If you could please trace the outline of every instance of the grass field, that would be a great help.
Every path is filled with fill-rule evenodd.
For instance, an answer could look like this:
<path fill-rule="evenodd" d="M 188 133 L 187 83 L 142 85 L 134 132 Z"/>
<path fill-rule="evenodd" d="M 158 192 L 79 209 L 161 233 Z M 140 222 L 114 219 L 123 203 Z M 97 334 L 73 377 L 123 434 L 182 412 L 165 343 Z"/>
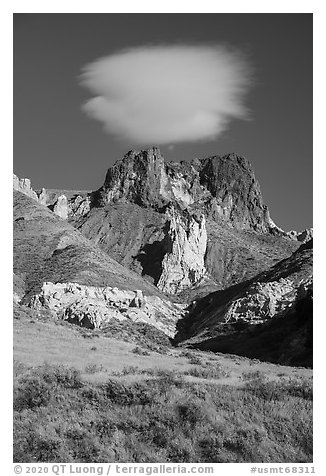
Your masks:
<path fill-rule="evenodd" d="M 312 462 L 312 370 L 270 364 L 235 356 L 177 349 L 166 346 L 164 352 L 154 352 L 135 342 L 126 342 L 68 325 L 23 318 L 14 320 L 14 462 L 60 462 Z"/>

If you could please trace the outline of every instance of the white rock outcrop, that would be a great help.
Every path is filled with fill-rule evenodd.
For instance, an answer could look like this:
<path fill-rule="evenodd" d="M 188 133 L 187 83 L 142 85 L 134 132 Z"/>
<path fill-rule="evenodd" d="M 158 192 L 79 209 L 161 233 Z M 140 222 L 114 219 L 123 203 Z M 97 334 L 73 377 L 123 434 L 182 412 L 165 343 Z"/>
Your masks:
<path fill-rule="evenodd" d="M 303 244 L 307 242 L 311 239 L 313 238 L 313 228 L 308 228 L 300 232 L 298 232 L 294 230 L 289 231 L 287 234 L 288 237 L 292 239 L 300 242 Z"/>
<path fill-rule="evenodd" d="M 22 193 L 37 201 L 38 202 L 43 205 L 46 205 L 47 200 L 47 196 L 45 188 L 41 188 L 41 192 L 37 193 L 37 192 L 33 190 L 30 179 L 26 178 L 23 178 L 19 179 L 14 173 L 13 175 L 13 189 Z"/>
<path fill-rule="evenodd" d="M 235 322 L 240 320 L 254 324 L 261 323 L 281 313 L 294 305 L 297 300 L 306 296 L 308 290 L 312 290 L 313 282 L 311 277 L 301 281 L 298 285 L 291 280 L 282 278 L 277 281 L 265 282 L 257 282 L 251 285 L 244 296 L 232 302 L 225 315 L 224 322 Z"/>
<path fill-rule="evenodd" d="M 41 190 L 41 191 L 38 196 L 38 202 L 43 205 L 47 205 L 47 201 L 48 199 L 46 189 L 43 187 Z"/>
<path fill-rule="evenodd" d="M 162 272 L 159 280 L 156 286 L 162 291 L 171 294 L 175 294 L 199 282 L 206 275 L 206 271 L 204 261 L 207 243 L 207 235 L 204 214 L 198 219 L 187 212 L 180 214 L 172 207 L 167 210 L 168 220 L 168 229 L 166 239 L 166 245 L 167 251 L 162 261 Z"/>
<path fill-rule="evenodd" d="M 82 285 L 75 283 L 59 283 L 45 282 L 42 287 L 41 292 L 31 297 L 28 306 L 37 310 L 44 308 L 52 311 L 54 317 L 63 319 L 87 328 L 99 328 L 105 326 L 105 323 L 113 319 L 121 321 L 129 319 L 133 321 L 138 321 L 148 323 L 161 330 L 171 337 L 175 334 L 175 323 L 182 315 L 183 306 L 173 304 L 156 296 L 144 296 L 141 290 L 132 291 L 109 287 L 98 287 Z"/>
<path fill-rule="evenodd" d="M 63 194 L 62 193 L 57 199 L 53 206 L 53 212 L 62 219 L 67 220 L 69 211 L 68 202 L 67 197 Z"/>
<path fill-rule="evenodd" d="M 32 198 L 37 201 L 38 201 L 38 196 L 31 186 L 31 180 L 27 178 L 23 178 L 19 179 L 14 173 L 13 176 L 13 189 L 22 193 Z"/>

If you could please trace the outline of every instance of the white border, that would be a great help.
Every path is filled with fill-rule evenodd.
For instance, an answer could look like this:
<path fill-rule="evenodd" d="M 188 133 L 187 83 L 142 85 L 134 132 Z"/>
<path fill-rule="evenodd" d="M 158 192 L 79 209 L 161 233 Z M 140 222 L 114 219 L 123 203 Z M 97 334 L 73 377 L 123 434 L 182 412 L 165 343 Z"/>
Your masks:
<path fill-rule="evenodd" d="M 322 474 L 324 450 L 323 444 L 324 434 L 324 401 L 323 382 L 325 377 L 324 350 L 325 333 L 324 288 L 326 270 L 324 249 L 326 245 L 324 224 L 326 215 L 325 210 L 326 203 L 323 192 L 326 175 L 324 163 L 326 159 L 324 151 L 326 147 L 325 120 L 325 73 L 324 69 L 326 40 L 324 32 L 326 28 L 325 7 L 321 1 L 309 1 L 279 0 L 271 2 L 246 0 L 217 2 L 209 1 L 186 2 L 182 1 L 144 1 L 140 0 L 126 1 L 78 1 L 58 0 L 54 2 L 37 0 L 25 1 L 4 2 L 0 8 L 1 60 L 2 71 L 0 76 L 3 108 L 2 115 L 2 148 L 1 161 L 1 219 L 5 226 L 1 234 L 2 267 L 1 278 L 1 294 L 3 306 L 1 315 L 2 321 L 1 343 L 2 379 L 1 405 L 2 415 L 2 474 L 13 474 L 12 457 L 12 413 L 11 409 L 12 365 L 12 307 L 11 303 L 12 287 L 11 279 L 12 261 L 12 175 L 12 30 L 12 13 L 184 13 L 314 13 L 314 205 L 315 251 L 314 270 L 315 279 L 314 342 L 315 346 L 314 359 L 315 390 L 314 405 L 314 463 L 316 474 Z M 229 464 L 216 464 L 216 472 L 223 474 L 245 474 L 253 464 Z M 296 466 L 276 463 L 262 466 Z"/>

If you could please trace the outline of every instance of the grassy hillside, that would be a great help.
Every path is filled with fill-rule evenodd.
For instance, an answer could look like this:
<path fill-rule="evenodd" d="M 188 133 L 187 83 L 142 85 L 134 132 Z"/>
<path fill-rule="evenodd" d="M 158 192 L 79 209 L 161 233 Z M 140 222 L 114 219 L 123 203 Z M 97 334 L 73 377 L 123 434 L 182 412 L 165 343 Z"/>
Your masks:
<path fill-rule="evenodd" d="M 153 351 L 150 344 L 157 336 L 150 335 L 131 341 L 114 339 L 114 329 L 103 333 L 84 330 L 68 324 L 34 321 L 32 314 L 17 313 L 14 322 L 14 462 L 21 462 L 204 462 L 312 462 L 312 370 L 279 366 L 237 356 L 173 349 L 166 340 L 159 353 Z"/>

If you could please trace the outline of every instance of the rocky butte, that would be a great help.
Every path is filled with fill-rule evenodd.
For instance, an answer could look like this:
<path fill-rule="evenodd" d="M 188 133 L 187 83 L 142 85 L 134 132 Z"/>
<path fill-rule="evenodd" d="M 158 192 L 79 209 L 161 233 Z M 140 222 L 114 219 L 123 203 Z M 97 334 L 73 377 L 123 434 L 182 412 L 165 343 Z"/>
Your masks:
<path fill-rule="evenodd" d="M 102 186 L 96 191 L 83 196 L 77 195 L 69 201 L 69 221 L 87 237 L 120 263 L 133 270 L 155 285 L 170 294 L 179 293 L 196 286 L 206 290 L 221 289 L 255 275 L 291 253 L 299 246 L 297 235 L 288 235 L 275 225 L 263 200 L 259 184 L 249 163 L 245 158 L 234 154 L 198 159 L 188 162 L 165 162 L 158 147 L 138 152 L 131 151 L 109 168 Z M 177 275 L 181 285 L 169 284 L 166 275 L 173 273 Z M 182 246 L 183 250 L 181 258 L 178 251 Z M 176 244 L 181 238 L 181 247 Z"/>
<path fill-rule="evenodd" d="M 129 152 L 108 169 L 102 186 L 94 191 L 32 190 L 30 180 L 14 178 L 15 202 L 15 248 L 16 304 L 29 306 L 39 312 L 46 309 L 54 317 L 68 319 L 81 326 L 100 327 L 110 320 L 140 320 L 156 327 L 173 337 L 177 331 L 176 342 L 185 345 L 203 345 L 210 334 L 237 332 L 241 323 L 251 326 L 262 325 L 290 314 L 300 300 L 307 299 L 312 289 L 312 272 L 304 246 L 312 238 L 312 230 L 285 232 L 274 223 L 264 202 L 259 184 L 248 160 L 236 154 L 218 155 L 188 162 L 166 162 L 159 149 L 154 147 L 147 150 Z M 295 268 L 296 272 L 277 273 L 277 266 Z M 219 350 L 215 340 L 214 349 Z"/>

